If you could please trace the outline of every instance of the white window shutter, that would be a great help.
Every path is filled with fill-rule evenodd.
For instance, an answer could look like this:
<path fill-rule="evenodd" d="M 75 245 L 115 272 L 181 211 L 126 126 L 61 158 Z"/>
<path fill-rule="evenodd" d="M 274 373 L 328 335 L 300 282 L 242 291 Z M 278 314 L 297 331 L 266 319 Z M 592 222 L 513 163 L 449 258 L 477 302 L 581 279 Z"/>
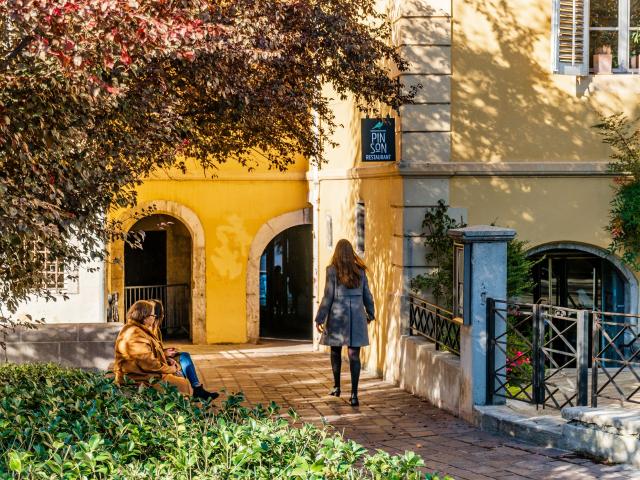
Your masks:
<path fill-rule="evenodd" d="M 552 35 L 554 73 L 569 75 L 589 75 L 589 0 L 553 0 Z"/>

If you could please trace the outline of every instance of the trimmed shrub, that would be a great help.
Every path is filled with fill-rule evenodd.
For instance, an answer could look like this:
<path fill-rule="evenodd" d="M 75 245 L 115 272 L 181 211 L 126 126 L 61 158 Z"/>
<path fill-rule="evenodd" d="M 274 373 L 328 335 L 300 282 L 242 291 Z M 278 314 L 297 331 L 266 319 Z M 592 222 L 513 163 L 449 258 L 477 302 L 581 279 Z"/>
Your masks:
<path fill-rule="evenodd" d="M 152 388 L 118 387 L 106 375 L 47 364 L 9 365 L 0 366 L 0 478 L 67 479 L 99 478 L 120 479 L 389 479 L 417 479 L 426 477 L 420 471 L 424 464 L 421 458 L 411 452 L 396 457 L 380 451 L 370 455 L 361 445 L 345 439 L 330 428 L 301 423 L 293 410 L 282 416 L 276 404 L 251 408 L 241 406 L 243 395 L 230 395 L 218 411 L 184 397 L 174 387 L 164 386 L 164 393 Z"/>

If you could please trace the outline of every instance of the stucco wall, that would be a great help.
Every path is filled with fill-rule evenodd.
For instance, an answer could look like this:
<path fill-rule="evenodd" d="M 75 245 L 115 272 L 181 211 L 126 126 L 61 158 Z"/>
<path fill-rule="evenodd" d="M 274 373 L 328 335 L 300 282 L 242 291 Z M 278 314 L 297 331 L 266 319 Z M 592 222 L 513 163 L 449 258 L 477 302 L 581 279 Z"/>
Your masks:
<path fill-rule="evenodd" d="M 246 302 L 247 268 L 250 246 L 258 230 L 267 221 L 284 213 L 305 208 L 307 204 L 307 184 L 304 174 L 307 168 L 306 162 L 299 162 L 286 173 L 271 172 L 263 168 L 251 173 L 237 165 L 222 166 L 218 171 L 205 174 L 194 165 L 186 175 L 171 172 L 170 176 L 160 173 L 148 180 L 138 188 L 138 204 L 152 203 L 157 200 L 172 202 L 186 207 L 196 215 L 204 231 L 204 243 L 206 316 L 205 323 L 207 343 L 238 343 L 247 341 Z M 118 265 L 112 265 L 109 277 L 111 291 L 122 283 L 122 268 Z M 119 212 L 122 219 L 127 216 L 127 212 Z"/>
<path fill-rule="evenodd" d="M 452 81 L 452 160 L 464 162 L 607 161 L 608 147 L 602 143 L 596 131 L 590 127 L 598 121 L 597 111 L 607 113 L 622 111 L 637 117 L 640 86 L 637 75 L 604 75 L 579 78 L 574 76 L 554 75 L 551 70 L 551 1 L 509 0 L 453 0 Z"/>
<path fill-rule="evenodd" d="M 77 281 L 71 283 L 77 284 L 66 294 L 67 299 L 61 294 L 54 295 L 55 301 L 38 297 L 34 297 L 29 301 L 22 304 L 18 310 L 18 315 L 28 314 L 35 318 L 44 318 L 46 323 L 100 323 L 106 321 L 106 308 L 104 292 L 105 286 L 105 272 L 101 263 L 93 263 L 79 269 Z M 88 271 L 94 269 L 96 271 Z"/>
<path fill-rule="evenodd" d="M 494 222 L 498 225 L 515 229 L 520 239 L 529 241 L 532 246 L 553 241 L 581 242 L 607 248 L 609 237 L 604 228 L 607 222 L 609 204 L 612 192 L 610 178 L 555 178 L 471 177 L 455 177 L 450 182 L 450 197 L 452 205 L 468 207 L 468 224 L 489 224 Z"/>
<path fill-rule="evenodd" d="M 331 215 L 333 226 L 333 246 L 343 237 L 355 244 L 356 239 L 355 222 L 356 204 L 361 200 L 365 205 L 365 251 L 362 256 L 369 269 L 368 277 L 376 305 L 376 321 L 369 328 L 371 346 L 363 350 L 366 365 L 368 369 L 382 373 L 388 362 L 397 363 L 398 359 L 396 355 L 401 329 L 399 313 L 399 305 L 402 281 L 402 239 L 398 232 L 402 223 L 397 206 L 401 204 L 402 182 L 400 177 L 389 177 L 374 179 L 341 180 L 337 179 L 320 179 L 320 213 L 317 239 L 319 243 L 319 290 L 321 294 L 325 284 L 325 268 L 330 263 L 334 248 L 327 248 L 326 216 Z"/>

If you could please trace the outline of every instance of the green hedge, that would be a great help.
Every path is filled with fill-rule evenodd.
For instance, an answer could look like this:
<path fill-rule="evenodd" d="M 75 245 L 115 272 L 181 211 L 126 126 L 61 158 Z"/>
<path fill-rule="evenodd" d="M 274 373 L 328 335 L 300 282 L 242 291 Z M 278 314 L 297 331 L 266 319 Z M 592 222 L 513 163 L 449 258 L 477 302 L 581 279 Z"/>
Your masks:
<path fill-rule="evenodd" d="M 150 388 L 118 387 L 105 375 L 48 364 L 0 365 L 0 478 L 32 478 L 193 479 L 419 479 L 423 461 L 411 451 L 400 457 L 380 451 L 371 455 L 361 446 L 338 435 L 328 427 L 322 428 L 307 424 L 301 425 L 293 411 L 281 416 L 276 405 L 251 409 L 240 406 L 242 395 L 230 396 L 215 413 L 183 397 L 171 386 L 164 394 Z M 427 474 L 426 478 L 439 478 Z"/>

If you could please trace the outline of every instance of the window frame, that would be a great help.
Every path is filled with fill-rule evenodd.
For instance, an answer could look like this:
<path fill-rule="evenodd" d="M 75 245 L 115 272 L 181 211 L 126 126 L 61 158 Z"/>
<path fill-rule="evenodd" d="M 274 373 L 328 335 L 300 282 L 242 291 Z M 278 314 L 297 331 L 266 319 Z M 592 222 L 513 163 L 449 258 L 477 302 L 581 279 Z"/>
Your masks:
<path fill-rule="evenodd" d="M 38 248 L 37 245 L 34 249 L 34 254 L 43 257 L 43 264 L 40 272 L 42 276 L 42 285 L 44 289 L 59 294 L 75 294 L 79 293 L 79 271 L 75 266 L 67 264 L 64 260 L 58 259 L 49 260 L 49 249 L 45 246 Z M 54 282 L 50 284 L 48 280 L 53 276 Z M 50 270 L 50 266 L 54 266 L 54 271 Z M 59 282 L 60 275 L 62 279 L 61 285 Z"/>
<path fill-rule="evenodd" d="M 365 255 L 366 245 L 366 216 L 365 201 L 359 201 L 356 205 L 355 219 L 356 227 L 356 251 L 361 255 Z"/>
<path fill-rule="evenodd" d="M 612 73 L 618 74 L 621 73 L 640 73 L 640 68 L 631 69 L 629 63 L 631 52 L 630 46 L 631 44 L 630 38 L 632 30 L 640 30 L 640 26 L 631 28 L 631 0 L 618 0 L 618 23 L 617 27 L 592 27 L 592 18 L 590 13 L 588 30 L 589 34 L 589 42 L 591 38 L 591 32 L 608 31 L 617 32 L 618 48 L 617 47 L 618 67 L 612 69 Z M 588 58 L 588 68 L 589 74 L 595 74 L 591 64 L 591 58 Z M 591 57 L 591 45 L 588 46 L 589 57 Z M 594 0 L 590 0 L 590 3 Z"/>

